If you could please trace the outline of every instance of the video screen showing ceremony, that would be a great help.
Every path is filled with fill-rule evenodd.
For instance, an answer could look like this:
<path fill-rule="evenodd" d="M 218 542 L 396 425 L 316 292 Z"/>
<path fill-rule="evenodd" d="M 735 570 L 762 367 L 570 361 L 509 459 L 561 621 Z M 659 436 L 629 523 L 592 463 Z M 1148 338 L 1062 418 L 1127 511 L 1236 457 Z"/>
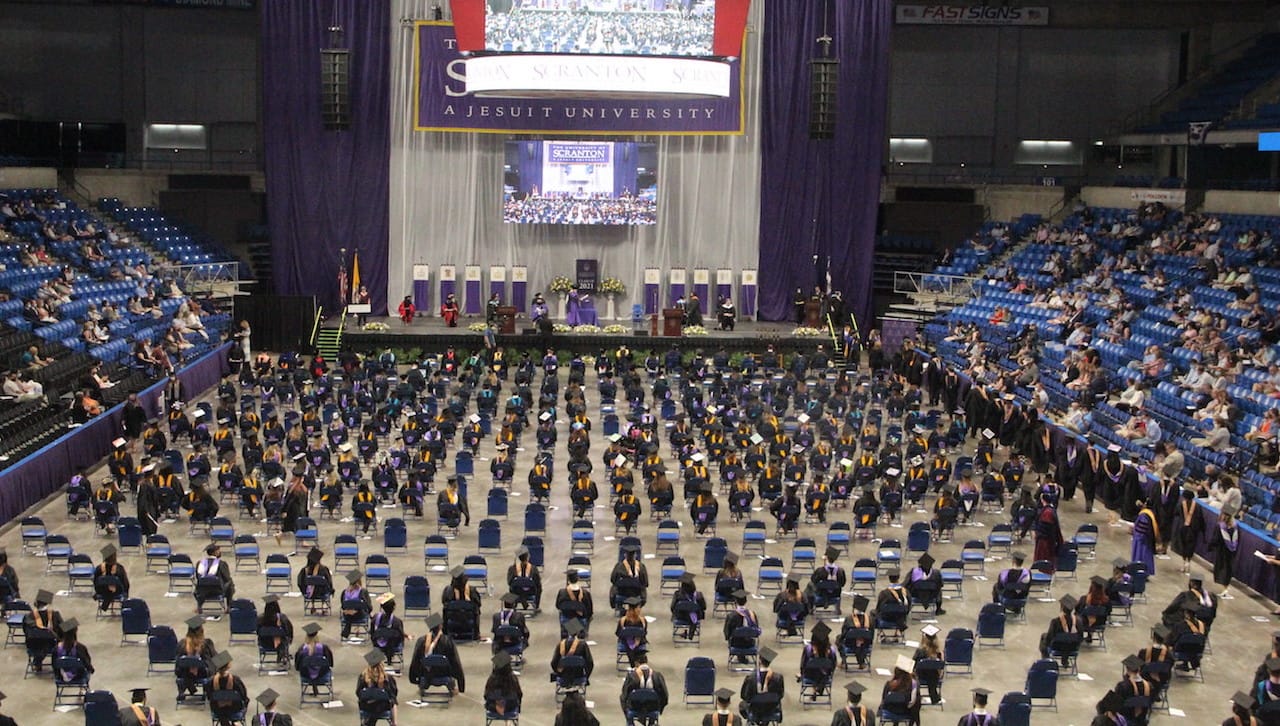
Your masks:
<path fill-rule="evenodd" d="M 487 726 L 1075 726 L 1280 725 L 1280 14 L 1271 0 L 924 2 L 884 0 L 0 0 L 0 502 L 1 724 L 402 726 L 440 718 Z"/>

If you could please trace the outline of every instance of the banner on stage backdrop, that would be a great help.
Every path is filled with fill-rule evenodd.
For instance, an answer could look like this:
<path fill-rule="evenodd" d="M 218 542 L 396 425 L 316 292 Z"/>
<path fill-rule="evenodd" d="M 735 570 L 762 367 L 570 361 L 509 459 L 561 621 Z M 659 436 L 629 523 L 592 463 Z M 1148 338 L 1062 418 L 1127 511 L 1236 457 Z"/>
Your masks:
<path fill-rule="evenodd" d="M 580 292 L 587 293 L 593 293 L 598 289 L 599 281 L 599 262 L 595 259 L 577 259 L 575 267 L 575 286 Z"/>
<path fill-rule="evenodd" d="M 520 313 L 527 313 L 526 301 L 527 291 L 527 267 L 523 266 L 513 266 L 511 269 L 512 293 L 512 298 L 510 302 L 516 309 Z"/>
<path fill-rule="evenodd" d="M 417 39 L 415 57 L 417 98 L 414 108 L 414 127 L 420 131 L 434 131 L 507 134 L 557 132 L 619 136 L 631 134 L 670 135 L 731 135 L 744 133 L 743 68 L 740 58 L 728 61 L 729 96 L 706 98 L 671 96 L 647 98 L 556 97 L 526 98 L 503 98 L 469 95 L 467 91 L 467 58 L 458 52 L 452 23 L 425 21 L 416 24 Z M 631 69 L 629 77 L 643 82 L 641 69 Z M 626 57 L 613 57 L 611 63 L 626 63 Z M 476 59 L 488 63 L 487 58 Z"/>
<path fill-rule="evenodd" d="M 483 308 L 481 286 L 482 274 L 481 267 L 477 265 L 466 265 L 464 269 L 463 313 L 467 315 L 479 315 Z"/>
<path fill-rule="evenodd" d="M 1045 6 L 1034 6 L 1022 7 L 1003 5 L 923 4 L 901 4 L 896 6 L 896 23 L 901 24 L 926 25 L 975 25 L 998 26 L 1045 26 L 1049 24 L 1049 8 Z"/>
<path fill-rule="evenodd" d="M 657 314 L 660 308 L 660 298 L 661 272 L 659 268 L 645 268 L 643 273 L 644 287 L 644 314 L 649 315 Z"/>
<path fill-rule="evenodd" d="M 430 265 L 416 264 L 412 268 L 412 276 L 413 296 L 415 308 L 423 313 L 431 307 L 430 284 Z"/>

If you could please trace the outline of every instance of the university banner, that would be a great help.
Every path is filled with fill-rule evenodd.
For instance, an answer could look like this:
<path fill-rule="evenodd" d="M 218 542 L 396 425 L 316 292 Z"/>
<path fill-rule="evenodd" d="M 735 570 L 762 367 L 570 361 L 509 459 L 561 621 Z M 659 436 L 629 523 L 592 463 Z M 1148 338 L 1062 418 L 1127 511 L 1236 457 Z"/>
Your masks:
<path fill-rule="evenodd" d="M 1049 8 L 1045 6 L 1024 7 L 1001 5 L 921 4 L 898 4 L 896 8 L 896 23 L 901 24 L 928 25 L 975 25 L 998 26 L 1045 26 L 1049 24 Z"/>
<path fill-rule="evenodd" d="M 415 74 L 417 87 L 414 126 L 418 131 L 435 131 L 512 134 L 558 132 L 580 135 L 734 135 L 743 133 L 745 124 L 741 100 L 743 69 L 739 58 L 728 62 L 730 87 L 728 98 L 666 96 L 650 98 L 563 97 L 507 98 L 486 97 L 467 94 L 467 58 L 458 51 L 452 23 L 421 20 L 416 26 Z M 640 60 L 628 68 L 615 68 L 612 73 L 625 75 L 636 85 L 646 85 L 644 60 L 628 56 L 610 56 L 614 65 Z M 547 63 L 547 73 L 558 70 Z M 546 62 L 549 57 L 539 57 L 539 62 Z M 655 85 L 666 79 L 653 79 Z"/>

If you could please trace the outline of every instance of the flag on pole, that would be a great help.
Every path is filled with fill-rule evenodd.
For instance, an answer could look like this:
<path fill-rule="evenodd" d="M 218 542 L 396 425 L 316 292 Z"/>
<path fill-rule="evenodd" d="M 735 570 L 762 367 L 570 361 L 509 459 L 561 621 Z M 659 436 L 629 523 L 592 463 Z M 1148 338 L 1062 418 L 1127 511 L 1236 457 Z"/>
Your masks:
<path fill-rule="evenodd" d="M 354 303 L 358 302 L 358 296 L 361 286 L 358 255 L 358 249 L 353 255 L 353 262 L 351 278 L 351 294 L 350 301 Z"/>
<path fill-rule="evenodd" d="M 339 299 L 344 306 L 348 298 L 348 274 L 344 259 L 340 263 L 340 269 L 338 273 Z"/>

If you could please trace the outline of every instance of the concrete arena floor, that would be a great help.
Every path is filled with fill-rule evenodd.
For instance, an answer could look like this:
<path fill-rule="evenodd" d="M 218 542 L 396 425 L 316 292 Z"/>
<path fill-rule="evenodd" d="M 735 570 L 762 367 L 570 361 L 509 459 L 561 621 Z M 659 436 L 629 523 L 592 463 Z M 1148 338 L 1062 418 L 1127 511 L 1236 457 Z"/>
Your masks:
<path fill-rule="evenodd" d="M 921 722 L 927 726 L 953 724 L 968 711 L 972 686 L 992 689 L 992 708 L 1004 692 L 1022 688 L 1028 666 L 1037 658 L 1038 636 L 1058 610 L 1057 596 L 1084 593 L 1090 574 L 1109 575 L 1109 561 L 1130 551 L 1127 530 L 1108 526 L 1106 513 L 1084 514 L 1080 497 L 1062 505 L 1062 527 L 1068 537 L 1082 521 L 1098 522 L 1101 533 L 1096 559 L 1081 561 L 1078 582 L 1055 582 L 1052 601 L 1031 603 L 1028 624 L 1009 622 L 1005 648 L 978 648 L 972 676 L 949 676 L 943 685 L 944 708 L 924 708 Z M 1230 715 L 1230 695 L 1247 685 L 1267 649 L 1273 628 L 1270 603 L 1236 588 L 1233 599 L 1222 602 L 1204 665 L 1205 683 L 1179 677 L 1170 690 L 1175 715 L 1157 713 L 1156 723 L 1217 724 Z M 1175 561 L 1161 559 L 1149 589 L 1149 602 L 1134 606 L 1136 627 L 1109 628 L 1107 652 L 1085 651 L 1080 658 L 1081 678 L 1060 680 L 1057 712 L 1036 708 L 1032 723 L 1082 726 L 1090 722 L 1095 702 L 1121 677 L 1120 659 L 1142 647 L 1163 606 L 1186 585 Z M 144 645 L 121 646 L 119 619 L 95 620 L 95 605 L 88 596 L 58 596 L 54 605 L 64 616 L 80 619 L 80 639 L 89 647 L 97 670 L 91 687 L 112 690 L 123 706 L 131 687 L 147 686 L 164 724 L 207 722 L 207 710 L 174 707 L 175 684 L 170 674 L 147 676 Z M 572 519 L 563 478 L 558 478 L 549 515 L 542 615 L 530 619 L 531 643 L 520 679 L 526 696 L 521 721 L 526 726 L 551 726 L 556 712 L 547 666 L 558 635 L 552 602 L 571 548 L 565 536 Z M 235 672 L 246 679 L 251 699 L 267 686 L 281 692 L 280 709 L 300 724 L 356 724 L 354 685 L 368 646 L 338 643 L 338 617 L 321 618 L 323 640 L 336 648 L 335 685 L 342 707 L 299 709 L 297 675 L 257 676 L 254 644 L 231 645 Z M 718 663 L 717 685 L 739 691 L 743 676 L 726 672 L 720 619 L 708 621 L 701 647 L 672 646 L 666 597 L 657 595 L 659 558 L 646 560 L 651 575 L 651 663 L 665 675 L 672 697 L 662 724 L 699 724 L 708 707 L 682 705 L 683 665 L 691 656 L 706 655 Z M 621 677 L 613 671 L 613 622 L 607 609 L 608 573 L 617 557 L 610 510 L 601 505 L 596 510 L 597 538 L 592 594 L 597 604 L 592 646 L 597 666 L 588 695 L 602 724 L 624 724 L 618 701 Z M 0 687 L 7 695 L 0 710 L 23 724 L 80 724 L 82 712 L 52 713 L 53 687 L 48 676 L 23 679 L 25 652 L 11 645 L 0 659 Z M 470 687 L 448 707 L 414 708 L 416 688 L 400 677 L 400 722 L 422 723 L 441 716 L 468 724 L 483 724 L 482 689 L 490 669 L 488 644 L 459 645 Z M 501 582 L 522 534 L 522 511 L 528 500 L 526 476 L 534 451 L 519 452 L 510 517 L 503 522 L 503 553 L 488 557 L 494 587 L 484 601 L 481 628 L 485 633 L 504 587 Z M 166 597 L 167 578 L 144 573 L 143 556 L 122 555 L 136 595 L 149 601 L 154 623 L 172 625 L 181 638 L 194 606 L 190 596 Z M 768 599 L 751 600 L 767 629 L 763 641 L 780 651 L 774 668 L 788 675 L 785 722 L 789 726 L 830 724 L 831 707 L 802 708 L 792 675 L 797 673 L 801 647 L 773 645 Z M 15 521 L 0 537 L 20 575 L 22 592 L 30 601 L 38 589 L 66 591 L 66 575 L 46 573 L 43 557 L 23 554 Z M 974 628 L 979 607 L 989 599 L 991 580 L 1007 562 L 999 560 L 986 563 L 986 579 L 971 577 L 965 581 L 963 599 L 950 599 L 938 624 L 944 633 L 954 627 Z M 92 523 L 67 521 L 61 495 L 30 513 L 43 517 L 51 532 L 66 534 L 77 549 L 99 561 L 98 549 L 114 539 L 95 534 Z M 487 469 L 494 442 L 484 442 L 469 491 L 472 522 L 451 545 L 453 562 L 473 550 L 491 479 Z M 425 535 L 435 532 L 433 501 L 424 521 L 409 520 L 410 554 L 392 556 L 394 590 L 399 598 L 405 576 L 424 573 L 420 546 Z M 982 514 L 980 526 L 958 528 L 953 543 L 934 544 L 930 551 L 938 561 L 957 556 L 965 539 L 982 539 L 1005 514 Z M 674 517 L 685 524 L 679 553 L 700 573 L 703 543 L 692 535 L 687 508 L 678 500 Z M 185 522 L 161 525 L 176 550 L 198 558 L 208 538 L 189 535 Z M 236 575 L 237 597 L 253 598 L 261 609 L 264 584 L 261 575 Z M 719 530 L 733 552 L 740 549 L 743 525 L 731 522 L 723 501 Z M 889 670 L 898 655 L 912 655 L 910 647 L 876 646 L 872 667 Z M 333 536 L 351 531 L 351 524 L 321 520 L 320 539 L 330 565 Z M 308 620 L 295 592 L 281 602 L 299 632 Z M 265 533 L 265 524 L 237 519 L 237 508 L 229 503 L 222 507 L 241 533 Z M 929 519 L 927 513 L 908 510 L 902 529 L 881 527 L 881 536 L 904 537 L 911 522 Z M 602 446 L 598 402 L 589 398 L 589 409 L 596 424 L 592 457 L 597 466 Z M 228 622 L 208 622 L 205 632 L 221 648 L 227 648 Z M 434 607 L 448 581 L 445 571 L 427 571 Z M 869 688 L 867 703 L 876 706 L 885 675 L 858 676 Z M 647 552 L 653 552 L 655 529 L 646 509 L 639 530 Z M 292 551 L 289 539 L 280 547 L 266 534 L 258 537 L 263 556 Z M 857 541 L 844 565 L 848 568 L 857 556 L 874 556 L 874 545 Z M 556 456 L 562 475 L 568 427 L 562 416 Z M 756 565 L 751 557 L 743 560 L 748 589 L 755 588 Z M 382 551 L 380 538 L 361 541 L 361 556 Z M 826 526 L 805 525 L 800 534 L 822 541 Z M 767 546 L 789 563 L 790 542 L 785 541 Z M 425 628 L 416 616 L 407 623 L 412 637 L 420 636 Z M 699 573 L 698 584 L 710 599 L 712 576 Z M 1193 570 L 1209 579 L 1206 563 L 1197 561 Z M 588 372 L 586 391 L 595 394 L 595 374 Z M 399 508 L 380 510 L 380 517 L 399 516 Z M 95 483 L 106 475 L 101 465 L 91 473 Z M 663 436 L 663 455 L 670 461 L 669 443 Z M 292 557 L 295 574 L 306 560 Z M 846 509 L 828 518 L 851 518 Z M 837 673 L 838 686 L 851 677 Z M 767 512 L 758 515 L 774 528 Z M 132 515 L 132 501 L 122 511 Z"/>

